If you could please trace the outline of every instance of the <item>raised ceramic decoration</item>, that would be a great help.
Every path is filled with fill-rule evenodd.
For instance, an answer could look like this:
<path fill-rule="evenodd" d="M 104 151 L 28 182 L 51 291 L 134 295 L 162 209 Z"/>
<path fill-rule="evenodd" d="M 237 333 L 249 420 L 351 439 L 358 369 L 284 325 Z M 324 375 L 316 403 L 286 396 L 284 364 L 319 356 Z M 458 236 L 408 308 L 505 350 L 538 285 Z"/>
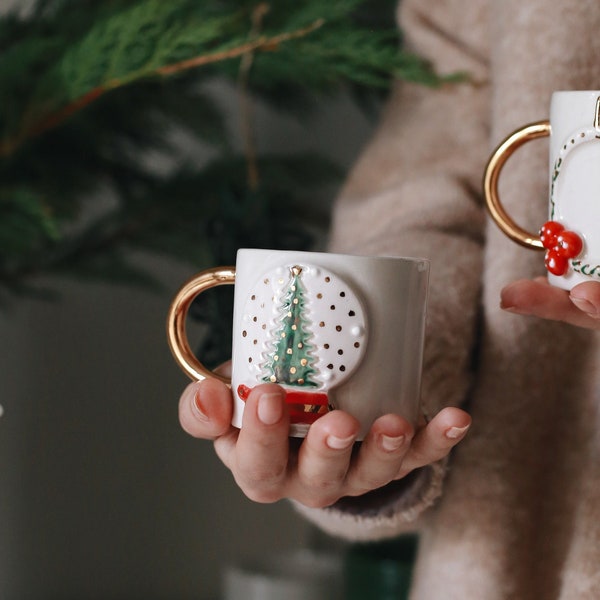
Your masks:
<path fill-rule="evenodd" d="M 361 301 L 348 283 L 331 271 L 309 263 L 283 265 L 263 274 L 249 291 L 244 307 L 239 335 L 240 354 L 247 363 L 248 381 L 238 385 L 234 391 L 242 401 L 246 400 L 253 387 L 266 382 L 279 383 L 286 391 L 286 400 L 289 405 L 292 425 L 308 426 L 329 410 L 335 408 L 334 388 L 351 377 L 364 356 L 368 338 L 367 319 Z"/>

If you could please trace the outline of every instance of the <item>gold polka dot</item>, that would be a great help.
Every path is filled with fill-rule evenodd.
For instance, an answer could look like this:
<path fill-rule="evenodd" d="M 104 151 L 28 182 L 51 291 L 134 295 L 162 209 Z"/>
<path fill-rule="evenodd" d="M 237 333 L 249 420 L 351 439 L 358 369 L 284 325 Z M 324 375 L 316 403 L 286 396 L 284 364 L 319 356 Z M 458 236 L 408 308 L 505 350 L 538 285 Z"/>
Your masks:
<path fill-rule="evenodd" d="M 343 351 L 342 349 L 338 349 L 337 353 L 339 354 L 337 355 L 343 355 Z"/>
<path fill-rule="evenodd" d="M 251 300 L 255 300 L 256 299 L 256 295 L 252 295 L 251 298 Z"/>
<path fill-rule="evenodd" d="M 252 322 L 257 322 L 257 318 L 255 315 L 252 320 L 254 321 Z"/>
<path fill-rule="evenodd" d="M 331 280 L 332 279 L 328 276 L 326 277 L 325 278 L 325 282 L 329 283 Z"/>
<path fill-rule="evenodd" d="M 294 323 L 294 325 L 292 325 L 291 329 L 294 331 L 298 330 L 297 329 L 297 327 Z"/>
<path fill-rule="evenodd" d="M 323 296 L 322 293 L 318 293 L 317 296 L 318 299 L 322 299 Z"/>
<path fill-rule="evenodd" d="M 351 310 L 352 311 L 349 311 L 348 315 L 351 317 L 355 316 L 355 311 Z"/>
<path fill-rule="evenodd" d="M 285 338 L 286 336 L 286 332 L 282 332 L 281 334 L 281 338 Z"/>
<path fill-rule="evenodd" d="M 347 294 L 343 291 L 339 293 L 340 297 L 345 297 L 346 295 Z"/>
<path fill-rule="evenodd" d="M 307 359 L 302 359 L 301 361 L 301 365 L 304 366 L 306 366 L 308 363 Z"/>
<path fill-rule="evenodd" d="M 258 341 L 257 339 L 254 339 L 253 342 L 254 345 L 257 345 Z"/>
<path fill-rule="evenodd" d="M 360 342 L 355 342 L 354 345 L 355 348 L 359 348 L 360 346 Z"/>
<path fill-rule="evenodd" d="M 286 352 L 288 355 L 292 355 L 293 354 L 293 350 L 290 348 L 288 348 Z"/>
<path fill-rule="evenodd" d="M 299 302 L 298 298 L 296 298 L 293 300 L 293 304 L 297 305 Z"/>
<path fill-rule="evenodd" d="M 347 368 L 343 365 L 342 365 L 339 367 L 340 371 L 344 372 L 346 369 Z"/>
<path fill-rule="evenodd" d="M 327 368 L 331 370 L 334 368 L 333 363 L 332 365 L 331 363 L 327 365 Z"/>
<path fill-rule="evenodd" d="M 248 360 L 249 363 L 252 363 L 253 360 L 252 357 L 249 357 Z"/>
<path fill-rule="evenodd" d="M 300 349 L 304 348 L 303 347 L 303 343 L 299 342 L 301 343 L 298 343 L 297 347 Z"/>
<path fill-rule="evenodd" d="M 242 336 L 245 337 L 247 336 L 247 331 L 244 330 L 242 333 Z"/>
<path fill-rule="evenodd" d="M 265 280 L 264 278 L 264 283 L 265 285 L 269 284 L 269 280 L 267 277 Z"/>
<path fill-rule="evenodd" d="M 302 378 L 299 378 L 298 380 L 298 384 L 303 385 L 305 382 L 306 381 Z"/>
<path fill-rule="evenodd" d="M 336 306 L 335 308 L 335 305 L 331 305 L 330 308 L 331 310 L 335 310 Z"/>
<path fill-rule="evenodd" d="M 278 282 L 279 284 L 283 284 L 284 282 L 284 280 L 283 279 L 279 279 Z"/>
<path fill-rule="evenodd" d="M 266 330 L 266 324 L 263 324 L 262 327 L 263 330 Z"/>
<path fill-rule="evenodd" d="M 330 347 L 328 343 L 325 343 L 324 346 L 325 349 L 329 349 L 329 347 Z"/>
<path fill-rule="evenodd" d="M 322 320 L 319 324 L 320 327 L 325 327 L 325 322 L 323 321 Z"/>
<path fill-rule="evenodd" d="M 270 377 L 270 381 L 274 383 L 276 382 L 276 378 L 275 375 L 273 375 Z"/>
<path fill-rule="evenodd" d="M 275 362 L 279 361 L 279 357 L 278 355 L 274 355 L 274 360 Z"/>
<path fill-rule="evenodd" d="M 336 326 L 336 331 L 340 332 L 342 329 L 343 328 L 339 325 Z"/>
<path fill-rule="evenodd" d="M 287 317 L 292 317 L 292 313 L 291 311 L 287 313 Z"/>
<path fill-rule="evenodd" d="M 290 369 L 290 373 L 293 374 L 295 374 L 297 371 L 296 367 L 291 367 Z"/>
<path fill-rule="evenodd" d="M 297 286 L 294 285 L 290 286 L 291 291 L 296 291 L 296 287 Z"/>

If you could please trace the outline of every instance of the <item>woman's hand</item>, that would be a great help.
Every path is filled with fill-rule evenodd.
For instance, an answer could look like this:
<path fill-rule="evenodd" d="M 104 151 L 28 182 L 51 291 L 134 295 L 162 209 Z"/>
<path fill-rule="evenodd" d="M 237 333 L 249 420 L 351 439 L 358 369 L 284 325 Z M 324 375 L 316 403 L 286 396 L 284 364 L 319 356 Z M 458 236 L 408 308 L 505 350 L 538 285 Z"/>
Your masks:
<path fill-rule="evenodd" d="M 331 411 L 317 420 L 311 427 L 305 439 L 288 438 L 289 418 L 282 388 L 274 384 L 259 385 L 253 390 L 246 402 L 241 431 L 231 426 L 232 400 L 230 389 L 215 378 L 189 384 L 181 396 L 179 409 L 180 421 L 184 430 L 194 437 L 213 440 L 218 456 L 231 471 L 238 485 L 250 499 L 264 504 L 290 497 L 309 507 L 323 507 L 331 505 L 341 497 L 361 495 L 403 477 L 415 469 L 442 459 L 464 437 L 471 422 L 470 415 L 457 408 L 445 408 L 426 425 L 415 428 L 400 416 L 389 414 L 376 420 L 362 444 L 354 444 L 360 426 L 355 418 L 340 410 Z"/>
<path fill-rule="evenodd" d="M 600 282 L 586 282 L 577 285 L 569 292 L 550 285 L 545 277 L 541 277 L 534 280 L 519 280 L 508 285 L 501 292 L 501 308 L 518 314 L 535 316 L 547 319 L 561 321 L 584 328 L 600 330 Z"/>

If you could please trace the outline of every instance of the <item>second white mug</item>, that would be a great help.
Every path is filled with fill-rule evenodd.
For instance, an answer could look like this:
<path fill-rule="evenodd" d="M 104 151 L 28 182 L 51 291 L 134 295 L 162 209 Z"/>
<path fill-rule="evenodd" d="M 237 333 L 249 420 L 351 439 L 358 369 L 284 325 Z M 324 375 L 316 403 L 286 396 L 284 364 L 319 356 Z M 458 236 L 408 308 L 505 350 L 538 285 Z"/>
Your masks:
<path fill-rule="evenodd" d="M 549 282 L 567 290 L 579 283 L 600 279 L 600 91 L 556 91 L 552 96 L 550 107 L 550 119 L 529 124 L 512 133 L 498 147 L 492 155 L 486 168 L 484 180 L 484 192 L 491 215 L 503 232 L 516 242 L 531 248 L 545 250 Z M 499 175 L 506 162 L 516 149 L 529 140 L 545 136 L 550 136 L 548 221 L 542 225 L 539 234 L 530 233 L 514 222 L 501 203 L 498 192 Z"/>

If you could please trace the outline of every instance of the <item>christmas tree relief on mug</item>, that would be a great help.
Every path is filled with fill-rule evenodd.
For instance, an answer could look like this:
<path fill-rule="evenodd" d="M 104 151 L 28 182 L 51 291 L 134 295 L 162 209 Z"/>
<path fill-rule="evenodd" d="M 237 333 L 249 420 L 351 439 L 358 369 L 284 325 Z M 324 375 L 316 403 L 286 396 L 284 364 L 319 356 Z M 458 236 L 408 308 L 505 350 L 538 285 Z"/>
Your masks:
<path fill-rule="evenodd" d="M 492 154 L 486 167 L 484 179 L 484 195 L 492 218 L 503 232 L 514 241 L 526 247 L 545 251 L 545 263 L 550 284 L 569 290 L 580 282 L 600 279 L 600 91 L 560 91 L 553 94 L 550 106 L 550 120 L 542 120 L 522 127 L 507 137 Z M 546 136 L 550 136 L 548 221 L 543 224 L 538 234 L 532 234 L 515 223 L 500 200 L 498 186 L 500 173 L 510 156 L 527 141 Z"/>
<path fill-rule="evenodd" d="M 366 317 L 361 301 L 348 283 L 327 269 L 306 263 L 294 264 L 277 267 L 262 275 L 249 292 L 242 317 L 244 326 L 236 341 L 247 366 L 233 391 L 244 402 L 254 386 L 266 382 L 278 383 L 284 388 L 294 432 L 298 433 L 328 411 L 336 408 L 334 389 L 349 378 L 355 370 L 364 354 L 367 343 L 367 328 Z"/>
<path fill-rule="evenodd" d="M 290 435 L 303 438 L 316 420 L 334 409 L 345 410 L 360 422 L 359 440 L 367 433 L 375 419 L 390 412 L 399 414 L 416 423 L 419 399 L 429 267 L 428 261 L 416 258 L 351 256 L 329 253 L 242 249 L 237 252 L 236 266 L 207 269 L 193 277 L 180 288 L 171 304 L 167 319 L 168 342 L 176 362 L 193 379 L 218 378 L 231 387 L 233 402 L 232 426 L 242 427 L 245 404 L 254 388 L 265 383 L 277 383 L 284 391 L 290 417 Z M 186 315 L 195 297 L 212 287 L 224 284 L 234 284 L 234 307 L 232 341 L 232 372 L 231 379 L 208 370 L 191 350 L 186 332 Z"/>

